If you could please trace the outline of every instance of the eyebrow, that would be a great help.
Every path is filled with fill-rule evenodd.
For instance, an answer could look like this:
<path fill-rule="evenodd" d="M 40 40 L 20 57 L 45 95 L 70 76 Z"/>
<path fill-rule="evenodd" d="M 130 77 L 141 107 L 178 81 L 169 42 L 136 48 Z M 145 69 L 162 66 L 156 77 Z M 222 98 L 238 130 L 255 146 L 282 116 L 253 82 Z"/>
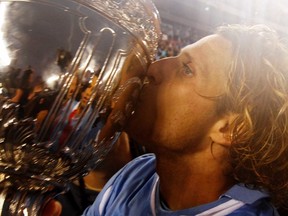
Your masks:
<path fill-rule="evenodd" d="M 203 67 L 206 65 L 200 64 L 198 63 L 193 56 L 192 56 L 186 51 L 184 51 L 186 50 L 182 48 L 180 51 L 180 54 L 184 56 L 185 58 L 189 60 L 189 62 L 193 63 L 196 70 L 198 71 L 198 70 L 203 73 L 204 72 L 206 71 L 204 69 L 207 67 Z"/>
<path fill-rule="evenodd" d="M 185 48 L 181 48 L 179 54 L 181 55 L 182 54 L 183 55 L 190 60 L 194 59 L 192 58 L 193 57 L 189 55 Z"/>

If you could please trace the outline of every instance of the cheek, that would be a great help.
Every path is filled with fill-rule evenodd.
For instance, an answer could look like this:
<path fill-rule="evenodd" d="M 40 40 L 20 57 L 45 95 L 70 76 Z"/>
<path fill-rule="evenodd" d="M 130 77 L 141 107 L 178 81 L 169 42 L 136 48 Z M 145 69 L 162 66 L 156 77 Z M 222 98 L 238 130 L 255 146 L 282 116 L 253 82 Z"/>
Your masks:
<path fill-rule="evenodd" d="M 190 131 L 190 133 L 204 129 L 202 125 L 209 125 L 208 122 L 212 122 L 213 118 L 215 117 L 214 113 L 215 109 L 215 103 L 210 100 L 200 96 L 194 92 L 191 92 L 191 90 L 178 89 L 178 91 L 174 91 L 169 94 L 161 99 L 156 100 L 158 105 L 157 110 L 157 120 L 158 128 L 166 128 L 159 131 L 165 134 L 162 136 L 169 136 L 169 134 L 176 134 L 183 133 L 183 131 Z"/>
<path fill-rule="evenodd" d="M 210 76 L 205 76 L 201 77 L 201 80 L 199 77 L 199 82 L 195 86 L 194 88 L 196 92 L 200 95 L 208 97 L 213 97 L 221 95 L 225 92 L 226 82 L 227 84 L 227 78 L 222 73 L 218 73 L 218 76 L 212 78 L 210 74 Z"/>
<path fill-rule="evenodd" d="M 145 100 L 138 109 L 138 113 L 132 118 L 128 125 L 127 130 L 130 136 L 140 143 L 144 145 L 148 144 L 153 145 L 164 146 L 175 149 L 180 149 L 185 148 L 185 145 L 190 145 L 191 142 L 198 142 L 195 140 L 200 140 L 206 133 L 209 124 L 206 122 L 212 122 L 208 119 L 212 116 L 212 103 L 206 99 L 188 90 L 171 88 L 166 88 L 160 91 L 158 90 L 156 95 L 151 92 L 150 91 L 149 98 L 145 98 Z"/>
<path fill-rule="evenodd" d="M 178 99 L 180 98 L 174 98 L 176 99 L 171 101 L 170 107 L 166 108 L 164 113 L 163 111 L 158 114 L 163 118 L 160 118 L 162 121 L 159 123 L 164 125 L 171 130 L 170 133 L 173 131 L 180 131 L 187 127 L 189 128 L 192 125 L 196 125 L 201 118 L 199 117 L 202 116 L 202 111 L 204 111 L 205 112 L 199 103 L 197 103 L 197 100 L 191 101 L 190 101 L 186 99 L 186 101 L 180 100 Z"/>
<path fill-rule="evenodd" d="M 158 115 L 166 118 L 178 120 L 180 116 L 183 116 L 188 115 L 201 108 L 201 107 L 203 103 L 203 98 L 198 95 L 190 88 L 176 88 L 172 86 L 168 86 L 168 87 L 161 92 L 160 92 L 156 101 L 157 107 Z"/>
<path fill-rule="evenodd" d="M 176 89 L 171 87 L 158 92 L 158 96 L 155 100 L 155 105 L 154 109 L 155 115 L 153 121 L 154 121 L 155 129 L 156 136 L 168 136 L 175 130 L 181 129 L 183 125 L 183 121 L 190 115 L 191 115 L 191 111 L 193 107 L 197 106 L 197 101 L 187 98 L 188 95 L 181 89 L 176 90 Z M 191 93 L 189 96 L 191 97 Z"/>

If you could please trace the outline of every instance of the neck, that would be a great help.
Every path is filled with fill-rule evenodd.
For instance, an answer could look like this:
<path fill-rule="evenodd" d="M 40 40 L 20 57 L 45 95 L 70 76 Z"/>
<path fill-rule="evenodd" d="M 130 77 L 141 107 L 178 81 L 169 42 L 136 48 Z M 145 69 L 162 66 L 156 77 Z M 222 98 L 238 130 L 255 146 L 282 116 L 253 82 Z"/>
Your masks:
<path fill-rule="evenodd" d="M 160 194 L 171 210 L 178 210 L 197 206 L 217 200 L 221 194 L 228 190 L 234 183 L 233 178 L 224 173 L 227 168 L 227 166 L 223 159 L 217 158 L 210 150 L 187 154 L 168 153 L 166 152 L 156 153 L 157 163 L 157 172 L 160 178 Z"/>

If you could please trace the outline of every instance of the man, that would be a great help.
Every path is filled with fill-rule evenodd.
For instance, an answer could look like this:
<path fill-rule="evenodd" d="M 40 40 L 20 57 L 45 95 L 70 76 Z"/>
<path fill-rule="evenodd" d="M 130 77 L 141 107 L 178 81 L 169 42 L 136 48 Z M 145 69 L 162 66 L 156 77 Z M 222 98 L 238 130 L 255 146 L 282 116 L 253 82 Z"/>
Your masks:
<path fill-rule="evenodd" d="M 81 96 L 80 101 L 76 101 L 73 97 L 73 95 L 76 90 L 77 78 L 73 78 L 71 85 L 75 85 L 69 88 L 67 94 L 67 98 L 68 100 L 64 102 L 60 113 L 56 120 L 56 126 L 53 131 L 52 135 L 59 137 L 59 144 L 58 148 L 62 148 L 69 137 L 72 131 L 74 130 L 79 132 L 85 125 L 87 123 L 89 114 L 92 110 L 90 107 L 86 110 L 85 109 L 86 106 L 92 93 L 93 88 L 88 84 L 84 85 L 81 90 Z M 59 127 L 64 127 L 63 131 L 59 130 Z M 69 144 L 71 145 L 72 141 L 70 139 Z M 80 118 L 81 120 L 79 124 Z"/>
<path fill-rule="evenodd" d="M 287 157 L 288 145 L 288 50 L 280 42 L 275 32 L 263 26 L 246 27 L 237 25 L 220 28 L 216 34 L 206 37 L 195 43 L 184 48 L 178 56 L 161 60 L 152 64 L 147 73 L 149 81 L 143 88 L 135 113 L 126 130 L 132 138 L 154 153 L 139 157 L 129 163 L 108 182 L 92 206 L 85 211 L 84 215 L 138 215 L 264 215 L 279 215 L 270 201 L 278 205 L 285 203 L 288 186 L 288 161 Z"/>
<path fill-rule="evenodd" d="M 275 33 L 264 26 L 245 27 L 241 26 L 221 27 L 217 34 L 206 37 L 195 43 L 184 48 L 178 56 L 161 60 L 152 64 L 148 71 L 149 82 L 143 89 L 138 106 L 127 128 L 129 135 L 156 155 L 144 155 L 130 163 L 110 180 L 92 206 L 84 212 L 88 215 L 249 215 L 277 215 L 276 211 L 270 203 L 269 192 L 275 204 L 284 201 L 282 195 L 287 193 L 287 167 L 288 112 L 287 108 L 288 90 L 288 51 L 279 41 Z"/>

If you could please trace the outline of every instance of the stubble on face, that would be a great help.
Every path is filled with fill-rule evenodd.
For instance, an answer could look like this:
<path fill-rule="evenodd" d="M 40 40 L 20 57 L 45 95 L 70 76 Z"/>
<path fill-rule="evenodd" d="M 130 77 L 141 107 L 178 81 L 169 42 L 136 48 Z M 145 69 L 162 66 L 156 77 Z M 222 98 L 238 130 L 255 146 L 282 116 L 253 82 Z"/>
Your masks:
<path fill-rule="evenodd" d="M 231 50 L 230 43 L 220 36 L 214 35 L 202 39 L 196 43 L 185 47 L 178 57 L 159 61 L 150 66 L 151 74 L 158 79 L 157 83 L 150 83 L 144 88 L 134 115 L 128 125 L 128 133 L 135 139 L 144 144 L 151 143 L 176 150 L 184 150 L 186 146 L 191 146 L 191 142 L 201 142 L 207 138 L 207 134 L 212 124 L 217 120 L 216 112 L 216 105 L 214 100 L 209 99 L 220 95 L 224 92 L 227 79 L 226 73 L 231 57 Z M 186 64 L 192 67 L 194 74 L 190 77 L 183 73 L 182 67 Z"/>

